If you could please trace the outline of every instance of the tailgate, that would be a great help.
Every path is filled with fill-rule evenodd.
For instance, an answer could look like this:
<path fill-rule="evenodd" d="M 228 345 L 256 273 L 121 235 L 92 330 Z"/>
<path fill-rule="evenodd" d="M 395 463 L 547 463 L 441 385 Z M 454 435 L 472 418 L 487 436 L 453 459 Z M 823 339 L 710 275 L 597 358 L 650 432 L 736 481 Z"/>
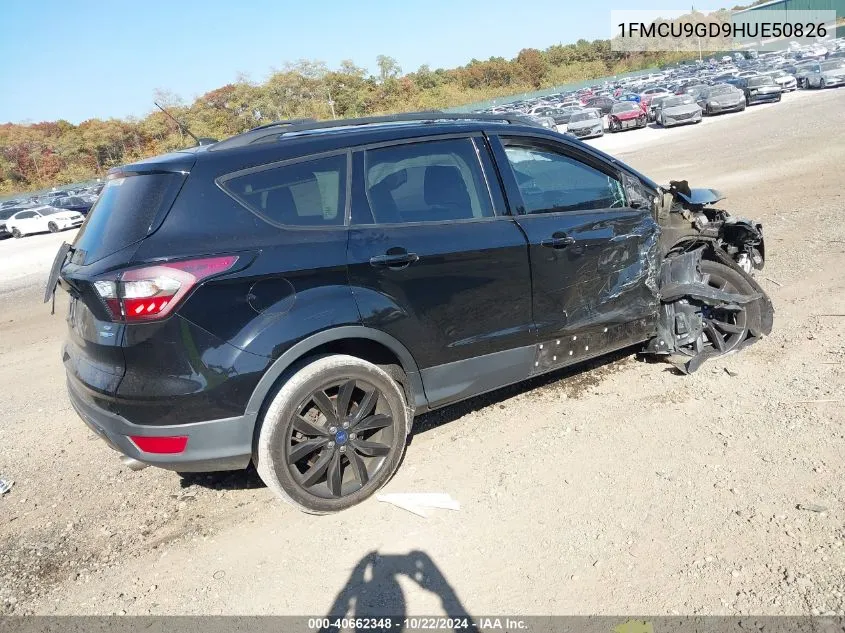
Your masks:
<path fill-rule="evenodd" d="M 125 371 L 125 361 L 121 343 L 125 325 L 99 319 L 86 302 L 92 300 L 99 301 L 98 297 L 90 297 L 88 292 L 75 286 L 73 282 L 63 275 L 62 286 L 69 290 L 70 296 L 67 318 L 68 333 L 64 348 L 63 359 L 69 377 L 75 378 L 90 390 L 109 395 L 115 394 Z"/>

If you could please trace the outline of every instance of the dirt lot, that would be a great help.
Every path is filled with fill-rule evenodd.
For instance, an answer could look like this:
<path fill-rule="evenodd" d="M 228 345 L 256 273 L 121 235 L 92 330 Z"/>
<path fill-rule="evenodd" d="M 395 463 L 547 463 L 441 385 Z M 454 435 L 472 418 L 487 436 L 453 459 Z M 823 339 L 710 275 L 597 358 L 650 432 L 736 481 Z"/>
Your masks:
<path fill-rule="evenodd" d="M 761 277 L 777 309 L 774 334 L 761 343 L 687 377 L 675 375 L 666 364 L 641 362 L 627 354 L 582 372 L 565 372 L 421 417 L 402 466 L 386 492 L 445 491 L 461 502 L 461 511 L 439 510 L 424 519 L 374 500 L 338 516 L 307 517 L 277 502 L 251 473 L 186 477 L 153 468 L 133 473 L 77 419 L 66 399 L 60 355 L 65 300 L 60 296 L 55 317 L 40 301 L 44 277 L 59 235 L 0 243 L 1 268 L 18 272 L 0 282 L 0 382 L 5 401 L 0 414 L 0 477 L 16 480 L 13 490 L 0 498 L 0 613 L 257 614 L 395 613 L 550 614 L 632 613 L 665 614 L 792 614 L 845 612 L 845 408 L 845 191 L 842 184 L 844 89 L 787 96 L 782 103 L 676 130 L 625 133 L 597 141 L 660 182 L 679 177 L 727 192 L 726 209 L 764 221 L 769 262 Z M 21 260 L 22 244 L 49 254 Z"/>

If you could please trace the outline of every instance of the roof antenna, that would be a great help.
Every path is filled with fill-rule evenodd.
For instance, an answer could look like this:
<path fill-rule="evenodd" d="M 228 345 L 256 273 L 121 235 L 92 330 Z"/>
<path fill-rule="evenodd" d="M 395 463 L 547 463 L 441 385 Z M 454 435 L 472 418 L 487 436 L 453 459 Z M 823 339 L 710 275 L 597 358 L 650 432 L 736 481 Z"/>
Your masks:
<path fill-rule="evenodd" d="M 159 108 L 163 113 L 177 124 L 182 132 L 187 134 L 196 141 L 198 146 L 209 145 L 217 142 L 216 139 L 204 137 L 200 138 L 196 136 L 183 124 L 160 105 L 158 102 L 154 101 L 155 106 Z"/>

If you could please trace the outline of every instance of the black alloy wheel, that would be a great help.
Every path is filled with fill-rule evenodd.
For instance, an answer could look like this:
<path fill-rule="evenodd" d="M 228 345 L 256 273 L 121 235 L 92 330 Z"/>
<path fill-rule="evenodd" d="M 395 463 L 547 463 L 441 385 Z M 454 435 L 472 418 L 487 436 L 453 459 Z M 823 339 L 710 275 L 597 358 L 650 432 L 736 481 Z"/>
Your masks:
<path fill-rule="evenodd" d="M 349 379 L 341 383 L 323 386 L 312 392 L 293 416 L 286 443 L 286 461 L 291 474 L 308 493 L 322 498 L 339 498 L 361 489 L 378 473 L 393 445 L 393 420 L 388 410 L 379 409 L 379 402 L 384 397 L 377 387 L 362 380 Z"/>
<path fill-rule="evenodd" d="M 704 323 L 704 330 L 699 338 L 695 343 L 695 352 L 714 356 L 726 354 L 737 348 L 748 336 L 747 316 L 745 307 L 740 305 L 739 310 L 730 309 L 714 306 L 703 306 L 702 311 L 702 316 Z M 740 273 L 722 264 L 705 260 L 701 264 L 701 269 L 706 278 L 709 286 L 729 293 L 742 294 Z"/>
<path fill-rule="evenodd" d="M 396 365 L 378 366 L 357 357 L 336 354 L 305 361 L 291 374 L 283 378 L 279 389 L 270 402 L 261 422 L 254 455 L 257 470 L 262 479 L 279 498 L 309 513 L 326 514 L 346 509 L 366 499 L 388 481 L 400 463 L 413 412 L 407 405 L 403 386 L 404 372 Z"/>
<path fill-rule="evenodd" d="M 51 233 L 55 233 L 59 231 L 59 227 L 58 226 L 55 222 L 52 221 L 48 223 L 48 228 Z"/>

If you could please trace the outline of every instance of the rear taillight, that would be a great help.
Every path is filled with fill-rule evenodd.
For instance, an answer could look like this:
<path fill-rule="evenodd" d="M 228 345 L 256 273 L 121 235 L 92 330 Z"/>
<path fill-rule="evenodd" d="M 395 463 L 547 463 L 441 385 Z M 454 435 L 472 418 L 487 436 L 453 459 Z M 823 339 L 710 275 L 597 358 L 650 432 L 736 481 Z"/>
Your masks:
<path fill-rule="evenodd" d="M 94 282 L 94 288 L 109 310 L 114 320 L 130 322 L 140 322 L 160 319 L 166 317 L 194 286 L 210 276 L 224 272 L 232 268 L 237 260 L 238 256 L 222 256 L 184 261 L 173 262 L 125 271 L 114 280 L 103 279 Z"/>

